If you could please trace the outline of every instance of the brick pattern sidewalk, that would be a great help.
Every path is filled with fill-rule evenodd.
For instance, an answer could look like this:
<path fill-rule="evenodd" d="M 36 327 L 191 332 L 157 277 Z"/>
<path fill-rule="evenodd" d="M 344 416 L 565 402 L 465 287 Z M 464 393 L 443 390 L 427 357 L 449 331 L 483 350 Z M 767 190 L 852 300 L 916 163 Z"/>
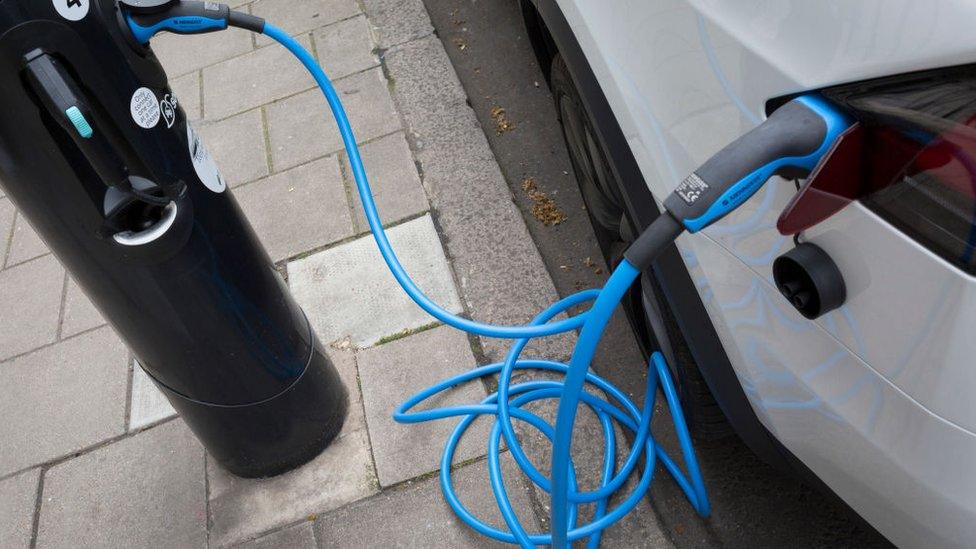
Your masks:
<path fill-rule="evenodd" d="M 141 370 L 133 357 L 7 198 L 0 197 L 0 459 L 0 547 L 219 547 L 244 543 L 251 547 L 492 546 L 456 521 L 441 498 L 435 472 L 452 422 L 405 427 L 389 418 L 395 406 L 424 385 L 503 356 L 505 342 L 475 338 L 435 325 L 396 288 L 368 234 L 338 134 L 315 83 L 284 50 L 244 31 L 192 37 L 158 36 L 152 46 L 168 71 L 175 94 L 221 166 L 233 192 L 325 343 L 335 342 L 330 351 L 355 401 L 340 438 L 311 464 L 272 480 L 243 480 L 225 473 L 212 461 Z M 384 221 L 407 269 L 435 301 L 488 322 L 523 323 L 557 296 L 481 129 L 420 0 L 259 0 L 231 4 L 275 22 L 310 48 L 335 81 L 351 117 Z M 458 452 L 456 482 L 464 502 L 495 525 L 502 525 L 489 490 L 484 459 L 487 424 L 478 424 Z M 524 485 L 505 458 L 511 493 L 526 524 L 538 528 L 545 511 L 537 494 Z M 560 337 L 532 343 L 538 356 L 566 358 L 573 338 Z M 486 395 L 482 385 L 470 384 L 445 395 L 439 403 L 476 402 Z"/>

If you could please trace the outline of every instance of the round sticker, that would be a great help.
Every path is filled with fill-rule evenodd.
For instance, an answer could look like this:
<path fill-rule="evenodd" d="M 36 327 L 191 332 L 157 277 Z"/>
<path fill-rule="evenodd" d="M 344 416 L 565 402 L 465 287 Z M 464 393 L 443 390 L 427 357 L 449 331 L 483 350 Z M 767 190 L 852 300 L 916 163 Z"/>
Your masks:
<path fill-rule="evenodd" d="M 70 21 L 79 21 L 86 17 L 89 11 L 90 5 L 90 0 L 53 0 L 53 4 L 57 12 L 64 18 Z"/>
<path fill-rule="evenodd" d="M 189 150 L 192 162 L 197 175 L 201 181 L 207 188 L 216 193 L 221 193 L 225 191 L 227 186 L 214 159 L 202 142 L 199 136 L 188 123 L 187 125 L 187 135 L 189 146 Z"/>
<path fill-rule="evenodd" d="M 161 113 L 160 104 L 154 93 L 149 89 L 144 87 L 138 89 L 133 95 L 130 104 L 130 108 L 133 119 L 140 127 L 147 129 L 153 128 L 158 124 L 161 117 Z"/>

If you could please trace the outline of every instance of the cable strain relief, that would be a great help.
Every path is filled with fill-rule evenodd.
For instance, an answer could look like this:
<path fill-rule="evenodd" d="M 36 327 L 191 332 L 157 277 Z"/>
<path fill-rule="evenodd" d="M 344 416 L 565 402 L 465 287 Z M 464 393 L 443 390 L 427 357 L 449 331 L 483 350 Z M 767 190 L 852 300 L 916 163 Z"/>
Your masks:
<path fill-rule="evenodd" d="M 684 226 L 666 211 L 661 213 L 625 252 L 625 257 L 634 267 L 643 272 L 650 267 L 655 260 L 684 230 Z"/>
<path fill-rule="evenodd" d="M 230 11 L 227 22 L 229 26 L 248 30 L 259 34 L 263 34 L 266 22 L 263 18 L 256 17 L 252 15 L 235 11 Z"/>

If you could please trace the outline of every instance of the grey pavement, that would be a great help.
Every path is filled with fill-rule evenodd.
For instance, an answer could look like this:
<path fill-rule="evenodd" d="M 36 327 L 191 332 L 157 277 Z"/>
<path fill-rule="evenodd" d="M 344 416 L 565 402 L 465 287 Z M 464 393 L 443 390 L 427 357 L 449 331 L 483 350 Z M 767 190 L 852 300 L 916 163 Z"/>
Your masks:
<path fill-rule="evenodd" d="M 161 427 L 95 450 L 77 458 L 56 465 L 45 471 L 37 538 L 37 547 L 200 547 L 207 541 L 205 453 L 188 428 L 180 422 L 170 422 Z"/>
<path fill-rule="evenodd" d="M 415 305 L 398 285 L 388 270 L 371 236 L 363 236 L 353 241 L 292 262 L 288 266 L 289 279 L 296 299 L 303 308 L 320 337 L 326 341 L 347 339 L 358 348 L 372 346 L 389 337 L 430 324 L 434 320 Z M 443 252 L 431 217 L 426 215 L 392 228 L 386 232 L 404 267 L 428 296 L 450 312 L 461 312 L 460 299 L 454 285 L 448 262 Z"/>
<path fill-rule="evenodd" d="M 242 549 L 277 549 L 281 548 L 300 549 L 316 549 L 317 545 L 312 521 L 305 521 L 294 526 L 279 530 L 237 546 Z"/>
<path fill-rule="evenodd" d="M 62 314 L 61 337 L 66 338 L 104 325 L 105 321 L 101 314 L 75 282 L 69 276 L 67 280 Z"/>
<path fill-rule="evenodd" d="M 0 482 L 0 547 L 26 547 L 31 543 L 34 514 L 33 510 L 36 502 L 40 477 L 40 469 L 34 469 L 6 479 Z"/>
<path fill-rule="evenodd" d="M 0 416 L 0 547 L 225 547 L 495 546 L 453 518 L 441 496 L 437 474 L 442 449 L 454 421 L 409 427 L 392 422 L 393 408 L 424 385 L 502 357 L 505 342 L 468 336 L 439 325 L 403 295 L 385 266 L 368 231 L 347 158 L 325 102 L 309 76 L 285 51 L 263 38 L 234 30 L 196 37 L 158 36 L 152 47 L 168 71 L 177 100 L 215 155 L 236 197 L 328 349 L 352 398 L 349 417 L 338 439 L 316 459 L 293 471 L 271 479 L 241 479 L 227 473 L 205 452 L 114 331 L 6 197 L 0 201 Z M 425 292 L 448 310 L 490 322 L 522 324 L 555 299 L 557 294 L 490 146 L 420 0 L 237 0 L 234 6 L 269 19 L 312 49 L 333 79 L 350 115 L 385 226 L 402 262 Z M 497 527 L 502 525 L 487 480 L 485 455 L 488 422 L 484 420 L 463 441 L 451 474 L 466 505 Z M 507 489 L 530 530 L 544 528 L 545 502 L 515 470 L 507 455 L 503 457 Z M 475 403 L 486 396 L 485 384 L 472 383 L 450 390 L 438 403 Z M 572 336 L 532 343 L 531 353 L 552 358 L 568 357 Z"/>
<path fill-rule="evenodd" d="M 314 460 L 298 469 L 271 479 L 244 479 L 235 477 L 211 462 L 208 468 L 210 488 L 211 543 L 217 546 L 228 545 L 302 520 L 317 512 L 337 508 L 375 493 L 378 489 L 375 483 L 366 430 L 342 435 Z"/>
<path fill-rule="evenodd" d="M 496 547 L 502 544 L 483 537 L 461 523 L 449 508 L 442 495 L 439 478 L 431 477 L 403 485 L 321 517 L 315 523 L 320 543 L 325 547 L 453 547 L 459 548 Z M 484 492 L 489 481 L 486 461 L 482 460 L 459 469 L 452 474 L 452 483 L 462 505 L 490 527 L 504 529 L 505 525 L 493 499 Z M 514 508 L 523 526 L 532 533 L 539 530 L 537 519 L 513 460 L 505 453 L 501 459 L 503 478 Z"/>
<path fill-rule="evenodd" d="M 133 364 L 131 383 L 130 408 L 128 427 L 130 431 L 141 429 L 175 416 L 176 412 L 166 398 L 155 386 L 149 375 L 144 371 L 136 359 Z"/>
<path fill-rule="evenodd" d="M 373 443 L 373 450 L 380 486 L 387 487 L 438 470 L 444 443 L 454 429 L 454 423 L 445 421 L 413 425 L 398 424 L 391 418 L 391 411 L 419 391 L 442 380 L 474 368 L 476 363 L 466 336 L 449 327 L 440 327 L 364 351 L 359 356 L 359 369 L 367 420 Z M 477 420 L 462 439 L 452 463 L 463 462 L 484 454 L 489 432 L 489 423 Z M 487 395 L 482 385 L 474 383 L 452 388 L 418 409 L 478 403 Z"/>
<path fill-rule="evenodd" d="M 119 338 L 107 327 L 63 341 L 4 363 L 0 369 L 0 415 L 4 420 L 0 425 L 0 439 L 3 443 L 0 459 L 0 475 L 5 475 L 79 451 L 125 433 L 125 402 L 128 373 L 126 349 Z"/>

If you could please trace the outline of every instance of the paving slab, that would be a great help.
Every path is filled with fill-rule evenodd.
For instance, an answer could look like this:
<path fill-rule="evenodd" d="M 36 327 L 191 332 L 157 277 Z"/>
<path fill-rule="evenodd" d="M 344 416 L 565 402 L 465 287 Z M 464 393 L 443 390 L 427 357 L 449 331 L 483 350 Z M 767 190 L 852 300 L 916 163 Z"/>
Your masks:
<path fill-rule="evenodd" d="M 264 19 L 294 36 L 352 17 L 360 13 L 359 7 L 356 0 L 258 0 L 251 5 L 251 13 Z M 271 39 L 264 36 L 257 36 L 258 46 L 273 43 Z"/>
<path fill-rule="evenodd" d="M 265 19 L 294 36 L 352 17 L 361 13 L 357 0 L 256 0 L 251 5 L 250 12 L 254 15 Z"/>
<path fill-rule="evenodd" d="M 177 415 L 177 413 L 167 399 L 145 372 L 136 359 L 133 363 L 130 414 L 128 429 L 134 431 Z"/>
<path fill-rule="evenodd" d="M 3 192 L 0 188 L 0 265 L 4 262 L 9 247 L 9 243 L 14 222 L 16 215 L 16 210 L 9 198 L 3 197 Z"/>
<path fill-rule="evenodd" d="M 348 337 L 353 345 L 359 347 L 371 346 L 384 337 L 427 325 L 435 320 L 410 300 L 387 269 L 373 239 L 369 235 L 290 263 L 288 267 L 290 285 L 297 300 L 304 309 L 320 338 L 327 343 Z M 462 308 L 449 266 L 430 216 L 426 215 L 395 227 L 386 232 L 405 269 L 430 298 L 449 311 L 460 313 Z"/>
<path fill-rule="evenodd" d="M 432 37 L 403 45 L 388 52 L 385 58 L 394 86 L 394 98 L 405 119 L 416 157 L 421 165 L 425 186 L 438 215 L 438 224 L 445 237 L 446 247 L 455 268 L 467 306 L 482 321 L 499 324 L 523 324 L 559 298 L 555 288 L 530 235 L 476 117 L 470 107 L 458 100 L 458 94 L 442 93 L 432 97 L 426 90 L 424 76 L 433 70 L 431 64 L 441 63 L 438 73 L 454 71 L 440 43 Z M 557 360 L 567 358 L 571 352 L 573 336 L 560 336 L 532 341 L 525 356 L 538 356 Z M 509 347 L 508 341 L 480 338 L 485 353 L 491 360 L 501 360 Z"/>
<path fill-rule="evenodd" d="M 194 71 L 183 76 L 170 79 L 170 86 L 179 103 L 183 108 L 188 120 L 195 121 L 202 118 L 201 83 L 201 75 L 199 71 Z"/>
<path fill-rule="evenodd" d="M 23 214 L 18 213 L 15 220 L 13 233 L 9 251 L 6 263 L 7 267 L 13 266 L 50 253 L 50 251 L 47 246 Z"/>
<path fill-rule="evenodd" d="M 350 211 L 337 157 L 331 156 L 275 175 L 269 178 L 237 188 L 234 192 L 246 215 L 274 261 L 281 261 L 354 235 Z"/>
<path fill-rule="evenodd" d="M 450 327 L 440 327 L 360 352 L 358 356 L 366 415 L 380 484 L 385 488 L 439 469 L 442 449 L 458 421 L 451 420 L 407 425 L 396 423 L 390 416 L 397 406 L 427 386 L 474 368 L 476 363 L 466 335 Z M 476 422 L 462 440 L 455 457 L 455 464 L 484 455 L 491 424 L 486 420 Z M 486 396 L 483 385 L 478 381 L 454 388 L 420 408 L 425 409 L 455 405 L 480 403 Z"/>
<path fill-rule="evenodd" d="M 180 76 L 224 60 L 250 52 L 253 48 L 251 32 L 239 29 L 230 29 L 222 32 L 197 35 L 181 35 L 162 33 L 152 39 L 151 47 L 170 77 Z"/>
<path fill-rule="evenodd" d="M 204 113 L 206 119 L 218 120 L 291 95 L 310 88 L 314 85 L 314 81 L 303 66 L 283 47 L 265 47 L 226 61 L 206 67 L 203 71 Z M 302 36 L 297 39 L 306 48 L 310 47 L 309 36 Z"/>
<path fill-rule="evenodd" d="M 45 475 L 37 547 L 103 547 L 108 548 L 207 547 L 205 460 L 203 448 L 182 421 L 172 421 L 138 435 L 101 448 L 51 468 Z"/>
<path fill-rule="evenodd" d="M 13 549 L 18 548 L 28 548 L 31 542 L 38 487 L 41 474 L 39 469 L 33 469 L 0 482 L 0 547 Z"/>
<path fill-rule="evenodd" d="M 378 65 L 379 60 L 374 52 L 375 45 L 365 16 L 360 15 L 317 30 L 312 33 L 316 49 L 316 55 L 329 77 L 335 79 Z"/>
<path fill-rule="evenodd" d="M 273 104 L 267 107 L 273 164 L 276 169 L 285 169 L 342 149 L 342 141 L 330 110 L 321 92 L 316 88 Z M 358 142 L 362 142 L 397 131 L 400 127 L 400 119 L 390 97 L 386 80 L 381 69 L 377 67 L 336 81 L 335 86 L 341 98 Z"/>
<path fill-rule="evenodd" d="M 467 105 L 467 96 L 440 40 L 436 36 L 433 35 L 392 48 L 384 54 L 384 58 L 392 72 L 396 73 L 394 80 L 398 107 L 406 117 L 412 118 L 442 111 L 458 105 Z"/>
<path fill-rule="evenodd" d="M 267 176 L 269 171 L 263 116 L 260 109 L 256 109 L 216 122 L 205 122 L 196 126 L 204 143 L 215 159 L 229 185 L 232 187 Z"/>
<path fill-rule="evenodd" d="M 70 454 L 124 433 L 125 397 L 127 382 L 127 349 L 110 328 L 106 327 L 23 356 L 0 365 L 0 415 L 4 420 L 0 425 L 0 439 L 3 443 L 3 450 L 0 454 L 0 476 L 5 474 Z"/>
<path fill-rule="evenodd" d="M 76 282 L 69 275 L 67 283 L 61 331 L 61 338 L 67 338 L 88 330 L 104 325 L 105 321 L 102 315 Z"/>
<path fill-rule="evenodd" d="M 56 339 L 64 284 L 64 270 L 53 256 L 48 255 L 5 270 L 0 273 L 0 317 L 0 361 L 50 343 Z"/>
<path fill-rule="evenodd" d="M 381 494 L 320 517 L 315 526 L 319 541 L 324 547 L 373 547 L 396 548 L 421 547 L 502 547 L 503 544 L 485 538 L 459 521 L 443 499 L 438 478 L 428 478 Z M 506 529 L 491 492 L 486 460 L 457 469 L 452 476 L 460 501 L 476 516 L 496 528 Z M 526 490 L 512 459 L 505 454 L 502 458 L 502 473 L 510 499 L 523 525 L 532 533 L 539 531 Z"/>
<path fill-rule="evenodd" d="M 376 35 L 379 46 L 384 49 L 389 48 L 395 45 L 432 34 L 434 29 L 422 0 L 363 0 L 365 11 Z"/>
<path fill-rule="evenodd" d="M 316 549 L 317 546 L 312 523 L 308 521 L 279 531 L 249 542 L 236 546 L 240 549 Z"/>
<path fill-rule="evenodd" d="M 371 190 L 383 223 L 388 225 L 426 211 L 430 208 L 425 191 L 418 175 L 417 168 L 404 135 L 399 132 L 368 143 L 360 147 L 361 157 L 366 168 Z M 356 223 L 357 232 L 365 232 L 368 228 L 360 197 L 355 188 L 355 183 L 347 156 L 341 152 L 344 168 L 354 201 L 353 212 Z"/>
<path fill-rule="evenodd" d="M 236 477 L 220 468 L 211 459 L 208 463 L 208 473 L 210 481 L 211 539 L 212 546 L 219 547 L 247 540 L 314 514 L 331 510 L 377 492 L 366 432 L 361 430 L 338 438 L 317 458 L 298 469 L 271 479 L 244 479 Z"/>

